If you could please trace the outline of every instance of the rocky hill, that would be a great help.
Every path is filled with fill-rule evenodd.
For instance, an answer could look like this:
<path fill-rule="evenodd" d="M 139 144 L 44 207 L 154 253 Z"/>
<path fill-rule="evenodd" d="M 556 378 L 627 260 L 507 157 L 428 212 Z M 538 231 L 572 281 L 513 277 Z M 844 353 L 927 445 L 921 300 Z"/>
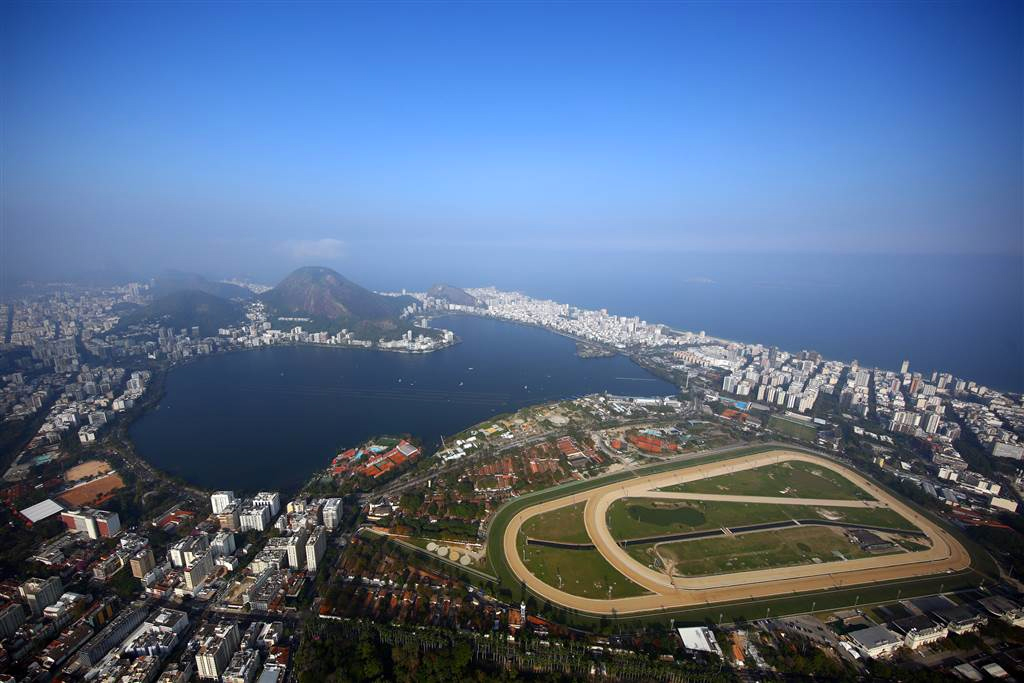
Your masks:
<path fill-rule="evenodd" d="M 464 290 L 460 288 L 445 284 L 436 284 L 426 293 L 430 297 L 447 302 L 451 304 L 466 306 L 480 307 L 485 305 L 481 301 Z"/>
<path fill-rule="evenodd" d="M 170 327 L 177 331 L 183 328 L 190 330 L 194 326 L 199 326 L 201 336 L 209 336 L 216 335 L 218 328 L 240 324 L 244 321 L 245 313 L 243 305 L 202 291 L 185 290 L 175 292 L 157 298 L 147 305 L 135 308 L 121 317 L 118 327 L 123 331 L 132 327 L 154 324 L 164 327 Z"/>
<path fill-rule="evenodd" d="M 320 267 L 303 267 L 293 272 L 275 287 L 260 296 L 272 317 L 307 317 L 314 322 L 306 328 L 334 330 L 345 328 L 364 334 L 386 334 L 408 327 L 399 319 L 403 309 L 418 302 L 410 296 L 393 297 L 377 294 L 353 282 L 331 269 Z"/>

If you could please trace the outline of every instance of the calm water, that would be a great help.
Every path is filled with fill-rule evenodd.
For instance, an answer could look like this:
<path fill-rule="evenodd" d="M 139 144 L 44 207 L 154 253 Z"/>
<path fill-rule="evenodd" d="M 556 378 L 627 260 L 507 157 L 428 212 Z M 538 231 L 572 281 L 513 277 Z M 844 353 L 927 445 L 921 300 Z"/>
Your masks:
<path fill-rule="evenodd" d="M 274 489 L 295 490 L 318 468 L 326 466 L 338 448 L 356 445 L 368 437 L 388 433 L 412 433 L 430 444 L 490 416 L 548 400 L 604 391 L 630 395 L 664 395 L 676 392 L 672 385 L 657 379 L 625 358 L 577 359 L 573 341 L 538 329 L 475 318 L 449 318 L 438 321 L 464 339 L 460 345 L 432 354 L 414 355 L 312 347 L 283 347 L 213 356 L 172 370 L 167 379 L 166 394 L 159 407 L 132 425 L 131 435 L 141 454 L 156 466 L 206 487 L 242 490 Z"/>

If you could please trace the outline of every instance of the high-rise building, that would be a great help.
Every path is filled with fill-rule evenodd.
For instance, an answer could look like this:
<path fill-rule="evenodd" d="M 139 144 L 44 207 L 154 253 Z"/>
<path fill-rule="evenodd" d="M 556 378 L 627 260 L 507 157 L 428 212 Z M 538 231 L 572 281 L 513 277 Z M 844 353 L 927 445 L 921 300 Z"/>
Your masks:
<path fill-rule="evenodd" d="M 233 531 L 237 531 L 241 530 L 240 514 L 241 508 L 237 501 L 225 507 L 221 512 L 216 515 L 220 528 Z"/>
<path fill-rule="evenodd" d="M 319 564 L 326 550 L 326 532 L 324 526 L 317 526 L 306 541 L 305 549 L 306 555 L 306 566 L 309 571 L 314 573 L 318 570 Z"/>
<path fill-rule="evenodd" d="M 233 491 L 218 491 L 210 496 L 213 515 L 218 515 L 226 509 L 231 504 L 235 502 L 235 496 Z"/>
<path fill-rule="evenodd" d="M 301 529 L 287 538 L 288 542 L 286 547 L 288 558 L 288 566 L 295 569 L 300 569 L 305 565 L 306 557 L 306 533 L 304 529 Z"/>
<path fill-rule="evenodd" d="M 225 556 L 233 554 L 236 549 L 235 535 L 230 531 L 222 530 L 215 535 L 211 544 L 211 548 L 216 556 Z"/>
<path fill-rule="evenodd" d="M 155 567 L 155 559 L 151 548 L 146 547 L 139 550 L 131 556 L 130 561 L 131 574 L 135 577 L 141 579 Z"/>
<path fill-rule="evenodd" d="M 207 550 L 198 555 L 185 567 L 183 572 L 186 588 L 191 591 L 202 585 L 213 570 L 214 566 L 214 561 L 211 553 Z"/>
<path fill-rule="evenodd" d="M 0 636 L 5 638 L 14 634 L 18 628 L 25 620 L 25 611 L 19 603 L 13 602 L 9 602 L 0 608 Z"/>
<path fill-rule="evenodd" d="M 276 492 L 259 492 L 253 499 L 253 506 L 269 506 L 271 518 L 275 517 L 280 512 L 280 494 Z"/>
<path fill-rule="evenodd" d="M 244 508 L 239 515 L 239 524 L 240 530 L 245 531 L 253 530 L 262 532 L 269 528 L 272 517 L 270 504 Z"/>
<path fill-rule="evenodd" d="M 199 678 L 206 680 L 219 680 L 222 674 L 229 664 L 233 653 L 238 647 L 240 640 L 239 630 L 233 622 L 229 624 L 208 624 L 197 637 L 200 646 L 195 655 L 196 666 Z"/>
<path fill-rule="evenodd" d="M 184 567 L 192 563 L 195 558 L 206 551 L 209 547 L 209 542 L 207 537 L 203 534 L 196 536 L 189 536 L 174 543 L 168 550 L 168 557 L 173 567 Z"/>
<path fill-rule="evenodd" d="M 86 533 L 88 537 L 94 540 L 102 537 L 107 538 L 115 536 L 121 529 L 118 513 L 88 508 L 83 508 L 79 510 L 67 510 L 61 513 L 61 518 L 68 530 Z"/>
<path fill-rule="evenodd" d="M 26 601 L 32 614 L 37 617 L 42 614 L 44 608 L 57 602 L 63 591 L 63 585 L 59 577 L 54 576 L 46 579 L 36 578 L 31 578 L 20 586 L 19 593 Z"/>
<path fill-rule="evenodd" d="M 322 510 L 323 524 L 329 531 L 333 531 L 339 527 L 343 511 L 343 501 L 339 498 L 329 498 L 324 502 Z"/>
<path fill-rule="evenodd" d="M 910 364 L 909 360 L 905 360 L 903 361 L 902 361 L 900 373 L 902 374 L 906 374 L 909 372 L 909 368 Z"/>

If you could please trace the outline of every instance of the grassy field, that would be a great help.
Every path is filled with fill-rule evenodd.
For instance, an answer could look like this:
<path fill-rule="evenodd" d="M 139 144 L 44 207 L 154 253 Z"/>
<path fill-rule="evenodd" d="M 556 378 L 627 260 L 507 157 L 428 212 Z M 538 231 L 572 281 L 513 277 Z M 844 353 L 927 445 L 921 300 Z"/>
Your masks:
<path fill-rule="evenodd" d="M 591 540 L 585 529 L 583 518 L 585 502 L 576 504 L 538 515 L 527 520 L 522 529 L 526 536 L 532 538 L 573 543 L 590 543 Z"/>
<path fill-rule="evenodd" d="M 526 548 L 526 565 L 535 576 L 548 584 L 571 594 L 591 598 L 616 598 L 643 595 L 647 593 L 645 589 L 627 579 L 611 566 L 597 550 L 570 550 L 531 545 Z M 523 553 L 523 541 L 521 538 L 517 543 L 519 553 Z"/>
<path fill-rule="evenodd" d="M 839 500 L 873 500 L 872 496 L 855 484 L 838 473 L 812 464 L 798 461 L 792 461 L 689 482 L 668 487 L 659 490 L 675 492 L 816 498 Z"/>
<path fill-rule="evenodd" d="M 690 577 L 826 562 L 832 562 L 871 556 L 857 545 L 849 542 L 839 530 L 820 527 L 798 527 L 794 528 L 744 534 L 736 536 L 659 544 L 657 551 L 664 559 L 666 564 L 672 564 L 676 575 Z"/>
<path fill-rule="evenodd" d="M 777 415 L 772 415 L 769 419 L 768 428 L 786 436 L 814 443 L 817 436 L 817 429 L 811 424 L 807 424 Z"/>
<path fill-rule="evenodd" d="M 913 524 L 888 508 L 829 508 L 800 505 L 784 505 L 749 503 L 690 501 L 675 501 L 660 499 L 628 498 L 615 501 L 608 509 L 607 522 L 613 537 L 620 540 L 673 533 L 729 527 L 794 519 L 832 519 L 853 523 L 913 529 Z"/>

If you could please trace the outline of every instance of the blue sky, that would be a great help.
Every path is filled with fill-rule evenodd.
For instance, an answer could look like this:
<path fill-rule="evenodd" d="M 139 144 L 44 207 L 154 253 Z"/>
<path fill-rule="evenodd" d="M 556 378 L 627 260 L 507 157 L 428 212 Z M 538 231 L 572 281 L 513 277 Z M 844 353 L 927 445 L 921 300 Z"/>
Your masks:
<path fill-rule="evenodd" d="M 166 267 L 272 279 L 303 263 L 324 263 L 352 273 L 396 249 L 446 268 L 502 250 L 527 255 L 533 252 L 821 252 L 841 254 L 1020 254 L 1022 239 L 1022 3 L 423 3 L 109 3 L 6 3 L 0 11 L 2 71 L 3 261 L 10 274 L 56 274 L 111 266 L 143 273 Z"/>

